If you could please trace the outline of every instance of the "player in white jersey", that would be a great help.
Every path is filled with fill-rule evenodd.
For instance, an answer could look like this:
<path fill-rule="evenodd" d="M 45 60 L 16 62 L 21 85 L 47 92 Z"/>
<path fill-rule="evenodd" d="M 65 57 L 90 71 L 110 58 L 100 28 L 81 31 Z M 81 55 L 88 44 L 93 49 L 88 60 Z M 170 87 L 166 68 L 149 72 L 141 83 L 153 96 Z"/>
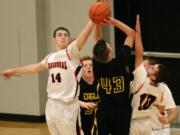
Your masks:
<path fill-rule="evenodd" d="M 152 135 L 170 135 L 170 123 L 177 118 L 177 113 L 178 115 L 176 105 L 175 103 L 171 92 L 167 85 L 164 83 L 160 83 L 160 85 L 163 90 L 164 109 L 165 109 L 164 115 L 156 115 L 156 112 L 155 112 L 150 116 L 152 116 L 152 120 L 153 130 Z M 144 64 L 147 70 L 151 65 L 155 65 L 153 64 L 157 63 L 155 59 L 147 57 L 146 58 L 143 63 L 144 63 Z"/>
<path fill-rule="evenodd" d="M 143 48 L 141 38 L 141 34 L 139 16 L 137 16 L 136 24 L 135 45 L 135 69 L 133 73 L 134 75 L 134 79 L 131 84 L 132 91 L 133 95 L 132 102 L 132 106 L 133 110 L 131 123 L 130 134 L 131 135 L 150 135 L 152 131 L 151 122 L 151 114 L 153 109 L 157 110 L 160 115 L 160 111 L 153 105 L 159 105 L 159 106 L 164 104 L 162 99 L 163 95 L 163 91 L 159 85 L 159 83 L 163 82 L 166 78 L 166 68 L 162 65 L 159 64 L 151 66 L 146 72 L 146 70 L 143 64 Z"/>
<path fill-rule="evenodd" d="M 90 20 L 86 26 L 75 41 L 70 44 L 70 34 L 67 29 L 63 27 L 59 27 L 55 30 L 53 35 L 55 40 L 56 46 L 56 52 L 50 54 L 43 60 L 39 63 L 26 66 L 6 70 L 1 73 L 7 79 L 14 75 L 19 74 L 37 73 L 46 69 L 49 69 L 49 75 L 47 88 L 48 96 L 48 100 L 46 106 L 46 118 L 49 130 L 52 135 L 76 135 L 76 122 L 79 109 L 78 96 L 79 93 L 78 88 L 78 83 L 75 74 L 76 69 L 79 64 L 79 59 L 78 55 L 80 50 L 81 50 L 85 43 L 94 26 L 94 25 Z"/>
<path fill-rule="evenodd" d="M 152 124 L 152 129 L 153 131 L 151 135 L 170 135 L 170 123 L 177 118 L 177 110 L 176 105 L 175 103 L 171 92 L 167 85 L 164 83 L 160 83 L 161 88 L 162 87 L 164 95 L 163 94 L 164 106 L 164 110 L 165 110 L 163 114 L 157 115 L 157 113 L 154 109 L 152 116 L 151 114 Z"/>

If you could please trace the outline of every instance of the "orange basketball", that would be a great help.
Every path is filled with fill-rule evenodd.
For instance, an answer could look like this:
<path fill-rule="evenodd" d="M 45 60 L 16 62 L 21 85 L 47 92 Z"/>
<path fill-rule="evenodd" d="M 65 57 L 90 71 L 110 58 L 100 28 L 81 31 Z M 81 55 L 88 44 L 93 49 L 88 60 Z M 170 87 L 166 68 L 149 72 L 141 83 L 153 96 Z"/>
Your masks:
<path fill-rule="evenodd" d="M 97 2 L 95 3 L 90 7 L 89 12 L 89 16 L 92 21 L 97 24 L 103 23 L 105 18 L 107 18 L 111 16 L 111 10 L 108 4 L 106 3 L 101 2 Z"/>

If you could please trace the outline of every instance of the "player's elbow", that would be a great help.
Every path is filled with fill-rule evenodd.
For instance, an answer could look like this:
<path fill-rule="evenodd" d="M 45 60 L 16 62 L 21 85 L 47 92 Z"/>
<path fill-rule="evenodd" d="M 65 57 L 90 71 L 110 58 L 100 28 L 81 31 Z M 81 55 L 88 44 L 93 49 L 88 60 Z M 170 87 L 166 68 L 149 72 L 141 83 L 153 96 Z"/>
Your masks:
<path fill-rule="evenodd" d="M 132 29 L 131 28 L 127 34 L 127 36 L 133 39 L 135 39 L 135 31 Z"/>
<path fill-rule="evenodd" d="M 173 116 L 172 117 L 172 120 L 170 121 L 173 121 L 177 119 L 178 115 L 178 113 L 177 108 L 173 108 L 168 111 L 169 115 Z"/>
<path fill-rule="evenodd" d="M 135 31 L 134 30 L 130 30 L 128 34 L 127 35 L 126 42 L 127 40 L 128 44 L 130 44 L 131 49 L 134 45 L 135 37 Z"/>
<path fill-rule="evenodd" d="M 178 118 L 179 112 L 178 112 L 176 107 L 174 111 L 175 119 L 177 119 Z"/>

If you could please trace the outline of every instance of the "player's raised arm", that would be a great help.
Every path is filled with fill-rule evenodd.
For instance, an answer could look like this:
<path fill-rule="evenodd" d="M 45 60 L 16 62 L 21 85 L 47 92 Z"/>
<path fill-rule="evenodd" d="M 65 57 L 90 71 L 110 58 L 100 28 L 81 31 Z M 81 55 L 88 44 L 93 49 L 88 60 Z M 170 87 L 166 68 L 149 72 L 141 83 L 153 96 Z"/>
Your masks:
<path fill-rule="evenodd" d="M 94 37 L 95 41 L 97 41 L 102 38 L 102 25 L 105 25 L 106 23 L 107 22 L 102 23 L 102 21 L 100 24 L 96 24 L 95 26 L 94 33 Z M 108 7 L 110 7 L 110 0 L 96 0 L 97 2 L 101 2 L 105 3 Z M 109 11 L 111 13 L 111 12 L 110 8 Z M 110 15 L 111 17 L 111 14 L 108 14 Z M 108 16 L 107 13 L 106 15 Z M 107 7 L 106 8 L 107 10 Z"/>
<path fill-rule="evenodd" d="M 121 31 L 127 35 L 127 36 L 124 42 L 124 45 L 128 45 L 131 49 L 132 48 L 134 44 L 135 32 L 133 29 L 124 23 L 114 18 L 111 18 L 103 20 L 108 24 L 112 24 L 113 25 L 117 28 L 121 30 Z"/>
<path fill-rule="evenodd" d="M 79 50 L 81 50 L 85 44 L 89 36 L 93 29 L 94 25 L 94 24 L 90 19 L 87 24 L 83 30 L 80 34 L 77 39 L 77 46 Z"/>
<path fill-rule="evenodd" d="M 35 64 L 33 64 L 21 67 L 14 68 L 5 70 L 0 73 L 6 78 L 4 79 L 9 79 L 13 76 L 17 75 L 18 74 L 28 74 L 37 73 L 41 71 L 45 70 L 45 67 L 43 66 L 39 63 Z"/>
<path fill-rule="evenodd" d="M 102 38 L 102 26 L 98 24 L 96 24 L 95 27 L 93 35 L 94 35 L 94 40 L 97 41 Z"/>
<path fill-rule="evenodd" d="M 135 34 L 135 68 L 137 68 L 141 63 L 142 65 L 143 59 L 143 51 L 144 53 L 143 47 L 141 34 L 140 19 L 139 15 L 137 15 L 136 19 Z"/>

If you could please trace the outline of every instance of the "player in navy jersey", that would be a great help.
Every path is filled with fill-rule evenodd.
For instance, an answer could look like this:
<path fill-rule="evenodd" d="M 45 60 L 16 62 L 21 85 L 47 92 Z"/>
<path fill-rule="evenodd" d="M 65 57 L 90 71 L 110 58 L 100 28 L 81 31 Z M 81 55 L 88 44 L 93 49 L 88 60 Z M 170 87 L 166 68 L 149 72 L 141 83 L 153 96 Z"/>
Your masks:
<path fill-rule="evenodd" d="M 107 134 L 115 135 L 129 135 L 130 122 L 132 110 L 131 105 L 131 101 L 129 96 L 130 94 L 130 73 L 129 69 L 130 63 L 130 53 L 134 43 L 134 37 L 135 33 L 134 30 L 122 22 L 114 18 L 110 18 L 104 21 L 107 24 L 111 24 L 123 32 L 126 36 L 123 44 L 120 49 L 115 58 L 113 58 L 113 54 L 112 49 L 109 43 L 108 43 L 103 39 L 101 39 L 101 25 L 96 25 L 95 32 L 95 38 L 97 41 L 93 49 L 93 63 L 95 78 L 99 80 L 100 86 L 99 93 L 101 102 L 99 104 L 97 115 L 98 135 L 109 135 Z"/>
<path fill-rule="evenodd" d="M 84 56 L 81 60 L 82 66 L 82 76 L 80 80 L 80 93 L 79 100 L 81 108 L 80 112 L 81 118 L 81 127 L 85 135 L 97 135 L 96 131 L 97 127 L 94 121 L 96 121 L 96 113 L 97 107 L 96 109 L 99 100 L 98 89 L 99 87 L 98 82 L 94 77 L 92 61 L 92 58 L 88 56 Z"/>

